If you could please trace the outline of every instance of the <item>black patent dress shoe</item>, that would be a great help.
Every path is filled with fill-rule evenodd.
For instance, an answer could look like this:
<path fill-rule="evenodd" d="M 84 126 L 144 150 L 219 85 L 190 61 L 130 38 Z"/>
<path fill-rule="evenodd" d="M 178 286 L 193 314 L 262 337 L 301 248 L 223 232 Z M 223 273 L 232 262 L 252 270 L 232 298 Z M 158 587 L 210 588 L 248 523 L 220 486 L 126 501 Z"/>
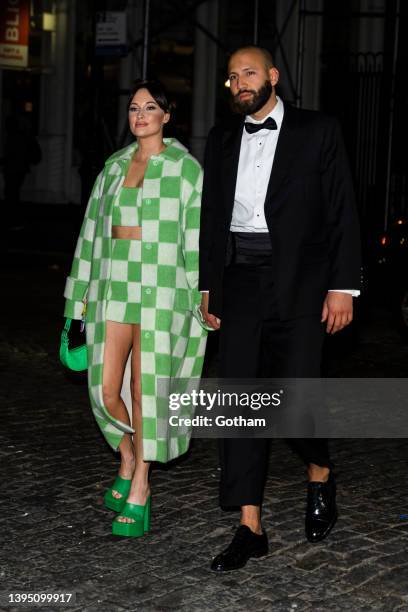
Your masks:
<path fill-rule="evenodd" d="M 225 572 L 235 570 L 244 567 L 250 558 L 259 558 L 265 556 L 268 552 L 268 543 L 265 531 L 260 535 L 256 534 L 248 527 L 244 525 L 240 525 L 228 547 L 214 558 L 211 564 L 211 570 L 218 572 Z"/>
<path fill-rule="evenodd" d="M 323 540 L 330 532 L 337 520 L 336 493 L 336 483 L 333 475 L 330 471 L 328 482 L 309 482 L 307 492 L 307 504 L 305 520 L 305 528 L 306 538 L 313 543 Z"/>

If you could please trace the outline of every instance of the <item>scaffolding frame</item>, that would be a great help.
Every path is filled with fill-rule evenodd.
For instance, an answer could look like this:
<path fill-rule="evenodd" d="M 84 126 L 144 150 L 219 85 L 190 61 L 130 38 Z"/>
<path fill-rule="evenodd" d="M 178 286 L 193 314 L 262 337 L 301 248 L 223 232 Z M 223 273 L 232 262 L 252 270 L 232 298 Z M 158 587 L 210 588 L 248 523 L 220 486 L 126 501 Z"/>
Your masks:
<path fill-rule="evenodd" d="M 307 0 L 290 0 L 279 28 L 276 22 L 276 10 L 273 11 L 273 33 L 271 41 L 271 49 L 274 54 L 278 49 L 290 90 L 290 95 L 297 107 L 301 107 L 302 99 L 306 28 L 308 19 L 318 17 L 323 19 L 326 14 L 325 10 L 309 10 Z M 340 10 L 337 15 L 331 14 L 339 19 L 350 18 L 391 18 L 394 22 L 394 35 L 391 71 L 391 92 L 388 113 L 388 135 L 387 142 L 384 217 L 383 226 L 386 231 L 389 221 L 391 189 L 394 117 L 395 111 L 395 85 L 398 55 L 398 50 L 400 15 L 400 0 L 395 0 L 392 16 L 388 4 L 383 11 L 358 11 L 354 10 L 346 12 Z M 158 28 L 153 28 L 150 21 L 151 0 L 144 0 L 144 23 L 143 36 L 132 43 L 132 49 L 143 47 L 142 64 L 142 76 L 146 79 L 148 70 L 149 47 L 152 40 L 173 26 L 186 21 L 199 30 L 223 51 L 228 54 L 232 52 L 221 38 L 216 36 L 195 18 L 196 9 L 203 4 L 215 0 L 196 0 L 186 7 L 184 2 L 184 10 L 180 11 L 180 6 L 174 1 L 174 16 Z M 282 41 L 285 33 L 295 19 L 297 26 L 297 45 L 295 66 L 291 67 Z M 253 0 L 253 44 L 257 45 L 259 41 L 259 29 L 261 9 L 259 0 Z"/>

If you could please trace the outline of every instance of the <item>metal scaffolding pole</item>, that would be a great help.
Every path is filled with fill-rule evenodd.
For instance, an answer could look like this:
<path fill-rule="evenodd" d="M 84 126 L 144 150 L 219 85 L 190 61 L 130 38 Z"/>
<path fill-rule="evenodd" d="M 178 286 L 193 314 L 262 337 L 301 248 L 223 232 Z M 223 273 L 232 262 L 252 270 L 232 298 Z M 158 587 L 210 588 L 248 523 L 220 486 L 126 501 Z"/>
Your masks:
<path fill-rule="evenodd" d="M 297 64 L 296 87 L 296 106 L 300 108 L 302 101 L 302 94 L 303 72 L 304 39 L 305 21 L 304 22 L 305 6 L 305 0 L 300 0 L 299 22 L 298 37 L 298 51 Z"/>
<path fill-rule="evenodd" d="M 286 49 L 283 43 L 283 37 L 290 24 L 296 17 L 295 10 L 299 0 L 292 0 L 291 4 L 288 8 L 282 24 L 281 24 L 279 29 L 276 22 L 276 15 L 275 18 L 275 29 L 273 37 L 272 48 L 273 57 L 275 56 L 275 52 L 280 55 L 280 62 L 284 69 L 285 79 L 290 90 L 290 94 L 294 101 L 297 101 L 297 92 L 293 74 L 294 70 L 291 69 Z"/>
<path fill-rule="evenodd" d="M 253 44 L 257 46 L 259 35 L 258 37 L 259 23 L 259 0 L 255 0 L 254 3 L 254 23 Z"/>
<path fill-rule="evenodd" d="M 144 25 L 143 48 L 142 73 L 142 78 L 147 79 L 148 54 L 149 54 L 149 38 L 150 16 L 150 0 L 144 0 Z"/>
<path fill-rule="evenodd" d="M 398 55 L 399 36 L 400 16 L 400 0 L 397 0 L 396 8 L 394 32 L 394 41 L 393 58 L 391 82 L 390 111 L 389 109 L 389 127 L 388 140 L 387 163 L 386 184 L 385 201 L 384 224 L 384 231 L 388 230 L 388 222 L 390 203 L 391 175 L 392 153 L 394 119 L 395 101 L 395 94 L 396 74 Z"/>

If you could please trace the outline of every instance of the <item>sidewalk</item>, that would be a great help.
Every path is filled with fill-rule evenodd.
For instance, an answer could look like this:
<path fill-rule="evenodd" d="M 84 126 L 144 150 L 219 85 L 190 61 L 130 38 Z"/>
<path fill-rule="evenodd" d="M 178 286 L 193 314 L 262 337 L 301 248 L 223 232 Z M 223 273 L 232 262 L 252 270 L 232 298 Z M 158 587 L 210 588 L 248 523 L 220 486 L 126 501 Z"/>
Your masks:
<path fill-rule="evenodd" d="M 216 446 L 212 441 L 196 440 L 189 454 L 171 466 L 159 466 L 153 472 L 152 533 L 138 540 L 118 539 L 109 534 L 113 514 L 102 506 L 103 492 L 116 475 L 117 459 L 107 448 L 92 418 L 83 377 L 69 377 L 58 364 L 56 349 L 61 326 L 63 269 L 32 264 L 31 268 L 10 267 L 1 275 L 14 301 L 1 303 L 0 332 L 0 369 L 3 382 L 0 397 L 2 412 L 0 463 L 3 491 L 0 503 L 1 538 L 0 559 L 1 592 L 76 592 L 76 603 L 70 610 L 137 611 L 208 611 L 212 610 L 335 611 L 408 610 L 408 446 L 405 440 L 335 441 L 332 446 L 338 477 L 339 522 L 327 541 L 317 545 L 309 544 L 302 535 L 306 485 L 303 466 L 281 441 L 273 441 L 264 509 L 264 524 L 270 540 L 270 556 L 258 561 L 250 561 L 244 569 L 220 577 L 209 571 L 210 558 L 230 541 L 238 516 L 220 511 L 217 501 L 219 475 Z M 406 365 L 406 349 L 387 326 L 379 322 L 380 343 L 370 327 L 364 332 L 362 345 L 349 359 L 345 371 L 381 372 L 386 367 L 390 377 Z M 0 609 L 17 610 L 22 608 L 6 606 L 3 598 Z"/>

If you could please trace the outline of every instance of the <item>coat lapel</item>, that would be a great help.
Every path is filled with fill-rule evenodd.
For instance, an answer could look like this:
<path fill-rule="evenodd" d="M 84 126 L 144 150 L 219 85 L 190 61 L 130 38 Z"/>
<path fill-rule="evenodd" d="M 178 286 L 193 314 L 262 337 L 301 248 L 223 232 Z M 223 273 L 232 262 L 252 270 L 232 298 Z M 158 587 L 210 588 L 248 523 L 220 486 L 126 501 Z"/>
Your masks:
<path fill-rule="evenodd" d="M 295 157 L 299 147 L 298 118 L 296 110 L 285 103 L 284 117 L 279 135 L 272 168 L 267 190 L 265 201 L 265 209 L 268 207 L 274 207 L 279 201 L 277 195 L 289 173 L 292 166 L 293 158 Z"/>
<path fill-rule="evenodd" d="M 224 132 L 222 143 L 223 184 L 224 188 L 224 200 L 226 207 L 227 220 L 231 218 L 234 202 L 238 168 L 241 142 L 244 119 L 240 118 L 241 119 Z"/>

